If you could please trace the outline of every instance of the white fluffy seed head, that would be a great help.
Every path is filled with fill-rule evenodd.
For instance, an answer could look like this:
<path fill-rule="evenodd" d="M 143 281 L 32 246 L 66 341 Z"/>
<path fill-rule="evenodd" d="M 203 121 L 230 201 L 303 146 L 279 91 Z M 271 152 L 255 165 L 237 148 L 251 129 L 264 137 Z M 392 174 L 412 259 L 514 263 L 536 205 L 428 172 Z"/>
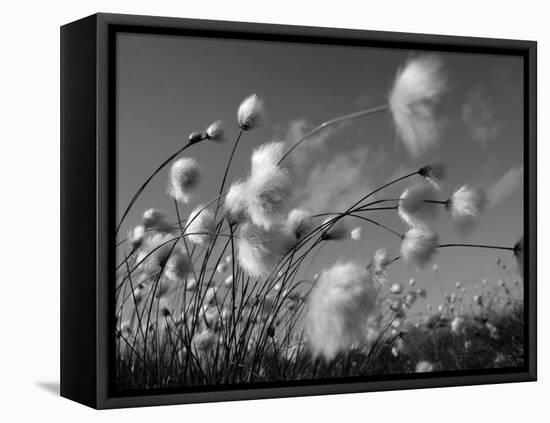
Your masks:
<path fill-rule="evenodd" d="M 290 187 L 290 175 L 287 169 L 277 165 L 280 150 L 279 143 L 270 143 L 259 148 L 252 154 L 252 161 L 251 172 L 247 182 L 247 188 L 246 193 L 248 212 L 249 217 L 256 225 L 261 226 L 265 229 L 269 229 L 275 222 L 281 220 L 285 211 L 291 192 Z"/>
<path fill-rule="evenodd" d="M 393 294 L 401 294 L 403 291 L 403 285 L 400 283 L 394 283 L 390 288 L 390 292 Z"/>
<path fill-rule="evenodd" d="M 416 370 L 415 368 L 416 373 L 434 372 L 434 365 L 431 363 L 427 361 L 419 361 L 416 366 Z"/>
<path fill-rule="evenodd" d="M 418 172 L 420 176 L 424 177 L 427 182 L 431 184 L 437 189 L 441 189 L 442 180 L 445 178 L 446 170 L 445 165 L 438 163 L 422 167 Z"/>
<path fill-rule="evenodd" d="M 232 286 L 233 284 L 233 275 L 228 275 L 224 280 L 224 285 L 228 286 Z"/>
<path fill-rule="evenodd" d="M 421 268 L 427 265 L 433 257 L 436 252 L 438 241 L 438 236 L 425 227 L 413 227 L 406 232 L 401 243 L 401 253 L 405 261 L 414 265 L 419 268 Z"/>
<path fill-rule="evenodd" d="M 405 189 L 401 196 L 398 205 L 398 214 L 400 218 L 410 226 L 425 226 L 437 216 L 438 204 L 430 202 L 436 200 L 436 191 L 432 184 L 421 183 Z"/>
<path fill-rule="evenodd" d="M 133 298 L 138 306 L 144 298 L 146 291 L 147 286 L 143 283 L 141 283 L 134 289 L 133 294 Z"/>
<path fill-rule="evenodd" d="M 238 123 L 240 128 L 245 131 L 253 129 L 264 123 L 266 119 L 266 113 L 263 100 L 262 100 L 255 94 L 253 94 L 243 100 L 239 107 L 237 114 Z"/>
<path fill-rule="evenodd" d="M 175 250 L 173 237 L 167 234 L 161 233 L 154 233 L 153 235 L 145 239 L 142 246 L 137 255 L 136 260 L 138 265 L 147 275 L 151 275 L 159 271 L 166 263 L 168 259 Z"/>
<path fill-rule="evenodd" d="M 295 236 L 298 240 L 302 238 L 309 233 L 314 229 L 310 211 L 302 209 L 294 209 L 289 212 L 286 221 L 286 227 L 289 232 Z"/>
<path fill-rule="evenodd" d="M 193 270 L 193 265 L 187 252 L 180 248 L 181 247 L 176 247 L 172 252 L 165 266 L 165 275 L 170 279 L 177 282 L 181 282 L 191 274 Z"/>
<path fill-rule="evenodd" d="M 389 103 L 396 129 L 405 146 L 413 157 L 417 157 L 436 144 L 438 140 L 441 127 L 435 116 L 434 109 L 446 89 L 447 80 L 443 70 L 443 63 L 436 55 L 425 55 L 407 61 L 404 68 L 398 71 L 394 84 L 389 96 Z"/>
<path fill-rule="evenodd" d="M 176 200 L 186 204 L 191 200 L 192 194 L 200 182 L 201 175 L 198 163 L 195 159 L 184 157 L 174 162 L 171 168 L 169 178 L 167 189 L 168 195 Z"/>
<path fill-rule="evenodd" d="M 308 297 L 305 324 L 309 345 L 314 356 L 321 356 L 326 360 L 331 360 L 340 352 L 348 350 L 355 343 L 362 339 L 365 333 L 368 315 L 374 311 L 376 303 L 376 291 L 369 271 L 362 266 L 354 263 L 337 263 L 331 268 L 323 272 Z"/>
<path fill-rule="evenodd" d="M 185 285 L 185 289 L 188 291 L 193 291 L 195 290 L 197 286 L 197 282 L 195 278 L 189 277 L 186 281 Z"/>
<path fill-rule="evenodd" d="M 198 205 L 191 213 L 186 223 L 185 233 L 190 241 L 201 246 L 207 246 L 213 241 L 215 230 L 215 216 L 213 212 L 201 205 Z"/>
<path fill-rule="evenodd" d="M 487 198 L 484 191 L 480 189 L 469 187 L 465 185 L 455 191 L 447 203 L 446 207 L 451 217 L 453 224 L 459 233 L 463 235 L 467 235 L 471 232 L 478 220 L 480 215 L 485 209 L 487 205 Z"/>
<path fill-rule="evenodd" d="M 207 138 L 212 141 L 219 142 L 223 142 L 225 141 L 224 134 L 223 122 L 220 120 L 218 120 L 209 125 L 206 131 Z"/>
<path fill-rule="evenodd" d="M 251 174 L 260 172 L 267 167 L 278 166 L 278 162 L 283 156 L 287 145 L 283 142 L 277 141 L 272 142 L 266 143 L 261 145 L 253 151 L 251 158 Z"/>
<path fill-rule="evenodd" d="M 229 264 L 224 261 L 220 263 L 219 264 L 216 269 L 216 273 L 217 272 L 221 274 L 226 273 L 228 270 Z"/>
<path fill-rule="evenodd" d="M 459 335 L 464 332 L 465 324 L 465 320 L 463 317 L 457 316 L 452 320 L 451 325 L 451 330 L 455 335 Z"/>
<path fill-rule="evenodd" d="M 168 233 L 172 231 L 172 227 L 167 220 L 166 216 L 161 212 L 152 208 L 145 211 L 143 215 L 143 224 L 144 228 L 148 230 L 152 230 L 164 233 Z"/>
<path fill-rule="evenodd" d="M 240 264 L 247 273 L 253 277 L 264 277 L 272 273 L 278 263 L 286 252 L 290 249 L 294 242 L 291 236 L 282 228 L 278 226 L 274 226 L 268 230 L 262 228 L 251 223 L 244 223 L 240 230 L 237 244 L 238 248 L 238 259 Z"/>
<path fill-rule="evenodd" d="M 228 221 L 232 224 L 236 224 L 241 223 L 246 220 L 248 214 L 247 209 L 247 186 L 246 182 L 241 181 L 237 181 L 232 183 L 225 197 L 224 203 L 225 215 Z"/>
<path fill-rule="evenodd" d="M 145 227 L 141 225 L 139 225 L 135 227 L 130 231 L 129 232 L 127 238 L 129 243 L 132 250 L 134 250 L 138 248 L 142 245 L 145 235 Z"/>

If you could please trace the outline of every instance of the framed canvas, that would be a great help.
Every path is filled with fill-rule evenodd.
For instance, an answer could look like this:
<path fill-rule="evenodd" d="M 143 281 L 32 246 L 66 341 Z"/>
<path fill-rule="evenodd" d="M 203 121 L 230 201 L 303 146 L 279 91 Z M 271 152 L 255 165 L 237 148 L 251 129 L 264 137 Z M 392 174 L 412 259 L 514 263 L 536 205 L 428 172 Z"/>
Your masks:
<path fill-rule="evenodd" d="M 95 408 L 107 408 L 528 381 L 536 380 L 536 42 L 105 14 L 97 14 L 61 27 L 61 395 Z"/>

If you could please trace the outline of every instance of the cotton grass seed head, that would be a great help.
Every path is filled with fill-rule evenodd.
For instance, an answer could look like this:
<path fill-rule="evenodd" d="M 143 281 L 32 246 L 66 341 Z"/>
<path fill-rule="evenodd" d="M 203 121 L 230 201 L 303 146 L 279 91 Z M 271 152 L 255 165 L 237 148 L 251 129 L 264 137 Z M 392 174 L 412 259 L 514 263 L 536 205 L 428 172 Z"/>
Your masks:
<path fill-rule="evenodd" d="M 228 275 L 224 280 L 223 282 L 225 286 L 229 287 L 233 285 L 233 275 Z"/>
<path fill-rule="evenodd" d="M 305 321 L 308 343 L 314 356 L 321 356 L 326 360 L 331 360 L 340 352 L 346 351 L 355 343 L 364 337 L 368 315 L 375 309 L 377 291 L 374 286 L 370 273 L 362 265 L 351 263 L 338 263 L 329 269 L 323 272 L 308 297 L 307 304 L 307 312 Z"/>
<path fill-rule="evenodd" d="M 175 241 L 171 235 L 160 233 L 156 233 L 149 237 L 146 238 L 136 258 L 137 262 L 144 272 L 150 275 L 159 271 L 166 263 L 168 259 L 175 250 L 174 243 Z"/>
<path fill-rule="evenodd" d="M 268 230 L 276 221 L 282 220 L 291 193 L 290 186 L 291 181 L 289 171 L 277 164 L 284 150 L 284 144 L 275 142 L 262 145 L 253 152 L 251 162 L 251 172 L 247 181 L 246 200 L 247 208 L 249 217 L 255 224 Z"/>
<path fill-rule="evenodd" d="M 195 159 L 184 157 L 174 162 L 170 170 L 168 185 L 167 190 L 168 195 L 176 200 L 186 204 L 191 200 L 192 194 L 200 182 L 201 175 L 198 163 Z"/>
<path fill-rule="evenodd" d="M 228 269 L 228 263 L 224 262 L 221 262 L 216 268 L 216 272 L 222 274 L 226 273 Z"/>
<path fill-rule="evenodd" d="M 406 232 L 401 243 L 401 253 L 406 263 L 412 264 L 419 268 L 425 267 L 431 260 L 436 252 L 438 241 L 438 236 L 426 228 L 420 227 L 413 227 Z"/>
<path fill-rule="evenodd" d="M 469 187 L 464 185 L 454 192 L 446 204 L 446 208 L 449 212 L 453 223 L 459 233 L 463 235 L 469 234 L 472 230 L 477 222 L 478 218 L 485 209 L 487 205 L 487 198 L 484 191 L 480 189 Z"/>
<path fill-rule="evenodd" d="M 128 234 L 127 238 L 129 243 L 132 250 L 134 250 L 138 248 L 142 245 L 144 239 L 145 233 L 145 227 L 141 225 L 137 225 L 139 226 L 134 227 Z"/>
<path fill-rule="evenodd" d="M 215 216 L 213 212 L 201 205 L 199 205 L 190 214 L 186 224 L 185 233 L 190 241 L 198 245 L 207 246 L 212 242 L 216 230 L 215 226 Z"/>
<path fill-rule="evenodd" d="M 253 174 L 261 171 L 267 167 L 277 166 L 279 161 L 283 156 L 287 145 L 283 142 L 277 141 L 273 141 L 261 145 L 253 151 L 251 158 L 251 173 Z"/>
<path fill-rule="evenodd" d="M 523 235 L 518 242 L 514 245 L 514 256 L 515 256 L 518 269 L 519 273 L 523 279 L 524 275 L 524 240 Z"/>
<path fill-rule="evenodd" d="M 394 84 L 389 96 L 389 104 L 397 132 L 409 152 L 413 157 L 417 157 L 436 144 L 439 137 L 441 125 L 436 119 L 434 109 L 446 89 L 447 79 L 443 71 L 443 64 L 437 55 L 424 55 L 407 61 L 404 68 L 398 71 Z"/>
<path fill-rule="evenodd" d="M 247 183 L 242 181 L 237 181 L 232 183 L 225 197 L 224 203 L 225 215 L 229 223 L 235 224 L 241 223 L 246 220 L 248 214 L 247 211 Z"/>
<path fill-rule="evenodd" d="M 416 370 L 415 368 L 416 373 L 420 373 L 433 372 L 434 370 L 434 365 L 431 363 L 427 361 L 419 361 L 416 366 Z"/>
<path fill-rule="evenodd" d="M 238 109 L 237 118 L 239 126 L 243 131 L 247 131 L 256 128 L 265 122 L 266 118 L 266 113 L 263 100 L 262 100 L 255 94 L 253 94 L 243 100 Z"/>
<path fill-rule="evenodd" d="M 290 235 L 284 229 L 279 226 L 272 227 L 268 230 L 250 223 L 244 223 L 240 230 L 239 237 L 237 244 L 238 248 L 238 260 L 243 269 L 252 277 L 264 277 L 272 273 L 278 263 L 285 253 L 290 249 L 294 242 Z"/>
<path fill-rule="evenodd" d="M 209 125 L 207 129 L 206 130 L 206 134 L 208 139 L 215 142 L 223 142 L 225 141 L 224 134 L 223 122 L 220 120 L 218 120 Z"/>
<path fill-rule="evenodd" d="M 139 305 L 143 299 L 145 295 L 147 286 L 143 283 L 141 283 L 134 289 L 133 294 L 133 298 L 135 301 L 135 303 Z"/>
<path fill-rule="evenodd" d="M 403 285 L 400 283 L 394 283 L 390 288 L 390 292 L 393 294 L 401 294 L 403 291 Z"/>
<path fill-rule="evenodd" d="M 310 212 L 306 210 L 297 208 L 290 211 L 287 218 L 286 223 L 286 227 L 289 232 L 295 236 L 298 241 L 308 234 L 314 229 L 312 220 Z"/>
<path fill-rule="evenodd" d="M 459 335 L 463 333 L 465 326 L 465 320 L 463 317 L 457 316 L 452 320 L 451 325 L 451 330 L 455 335 Z"/>
<path fill-rule="evenodd" d="M 437 214 L 438 204 L 431 202 L 436 200 L 436 190 L 432 185 L 425 183 L 421 183 L 405 189 L 401 196 L 398 205 L 398 214 L 400 218 L 410 226 L 425 226 L 430 222 L 434 220 Z"/>
<path fill-rule="evenodd" d="M 181 248 L 177 246 L 172 252 L 165 266 L 165 273 L 166 277 L 174 281 L 180 282 L 189 276 L 193 271 L 193 265 L 188 253 Z"/>
<path fill-rule="evenodd" d="M 446 171 L 446 167 L 442 164 L 432 164 L 423 167 L 419 169 L 418 174 L 424 178 L 427 182 L 431 184 L 437 189 L 441 189 L 442 180 L 445 178 Z"/>
<path fill-rule="evenodd" d="M 164 233 L 168 233 L 172 231 L 172 227 L 167 220 L 166 216 L 161 212 L 152 208 L 145 211 L 143 215 L 143 225 L 146 230 L 152 230 Z"/>

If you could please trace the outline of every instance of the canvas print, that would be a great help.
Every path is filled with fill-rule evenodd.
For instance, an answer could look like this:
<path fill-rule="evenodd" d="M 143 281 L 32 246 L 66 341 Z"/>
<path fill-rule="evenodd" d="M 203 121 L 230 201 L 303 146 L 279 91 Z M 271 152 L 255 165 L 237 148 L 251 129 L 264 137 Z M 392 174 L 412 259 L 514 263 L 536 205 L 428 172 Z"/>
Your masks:
<path fill-rule="evenodd" d="M 515 56 L 170 35 L 118 33 L 116 43 L 116 254 L 112 330 L 115 390 L 122 392 L 152 392 L 156 389 L 182 389 L 376 378 L 524 367 L 524 278 L 523 274 L 524 186 L 523 59 Z"/>

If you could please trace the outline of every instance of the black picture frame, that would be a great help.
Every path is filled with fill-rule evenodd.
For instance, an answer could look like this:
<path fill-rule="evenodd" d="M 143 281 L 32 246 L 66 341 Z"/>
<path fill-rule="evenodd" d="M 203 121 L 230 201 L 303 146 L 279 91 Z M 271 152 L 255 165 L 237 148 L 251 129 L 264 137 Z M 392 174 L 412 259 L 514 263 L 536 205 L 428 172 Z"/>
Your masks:
<path fill-rule="evenodd" d="M 537 42 L 510 40 L 354 30 L 110 14 L 99 13 L 61 27 L 61 395 L 96 409 L 329 394 L 531 381 L 537 378 L 536 265 L 537 237 L 536 163 Z M 109 327 L 114 318 L 110 281 L 114 256 L 115 194 L 115 88 L 115 37 L 117 32 L 132 32 L 179 35 L 198 35 L 207 37 L 318 43 L 458 52 L 471 52 L 520 56 L 524 61 L 524 144 L 525 174 L 524 183 L 525 255 L 527 263 L 525 267 L 525 367 L 518 369 L 495 369 L 471 372 L 443 372 L 402 376 L 383 376 L 362 381 L 339 379 L 261 385 L 231 386 L 195 389 L 146 392 L 133 395 L 115 395 L 110 382 L 112 359 Z"/>

